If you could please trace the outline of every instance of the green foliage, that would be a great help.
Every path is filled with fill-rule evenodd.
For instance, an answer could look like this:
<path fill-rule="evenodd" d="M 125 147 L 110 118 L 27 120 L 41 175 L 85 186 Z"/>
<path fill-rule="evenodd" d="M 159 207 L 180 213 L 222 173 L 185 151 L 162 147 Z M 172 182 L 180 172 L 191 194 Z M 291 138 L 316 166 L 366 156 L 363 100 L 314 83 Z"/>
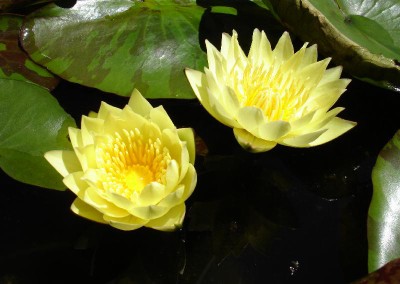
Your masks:
<path fill-rule="evenodd" d="M 277 16 L 293 31 L 300 36 L 302 40 L 318 44 L 319 50 L 326 56 L 331 56 L 336 64 L 342 65 L 352 75 L 371 83 L 396 91 L 400 91 L 400 68 L 397 62 L 400 58 L 399 38 L 400 26 L 398 19 L 400 11 L 400 2 L 396 0 L 383 1 L 373 0 L 353 0 L 349 1 L 335 0 L 322 1 L 314 0 L 291 0 L 287 1 L 271 0 L 264 0 Z"/>
<path fill-rule="evenodd" d="M 58 84 L 58 78 L 56 78 L 44 68 L 34 63 L 19 46 L 19 38 L 20 28 L 22 24 L 23 17 L 15 15 L 2 15 L 0 18 L 0 78 L 6 78 L 34 83 L 51 90 Z"/>
<path fill-rule="evenodd" d="M 368 263 L 370 272 L 377 269 L 394 259 L 400 257 L 400 219 L 399 217 L 400 211 L 400 131 L 399 130 L 382 150 L 381 150 L 372 173 L 373 187 L 373 195 L 368 214 L 368 224 L 369 258 Z"/>
<path fill-rule="evenodd" d="M 134 88 L 139 89 L 147 98 L 193 98 L 194 94 L 189 85 L 183 71 L 185 67 L 200 69 L 205 65 L 205 55 L 199 44 L 198 28 L 204 9 L 192 2 L 158 1 L 96 0 L 79 1 L 72 9 L 63 9 L 53 5 L 49 5 L 31 15 L 24 25 L 22 43 L 24 47 L 34 60 L 66 80 L 124 96 L 129 96 Z"/>
<path fill-rule="evenodd" d="M 0 79 L 0 129 L 0 167 L 10 176 L 20 181 L 38 186 L 60 190 L 65 188 L 61 181 L 62 177 L 50 166 L 43 156 L 46 151 L 57 149 L 66 149 L 70 148 L 70 144 L 67 138 L 67 127 L 76 125 L 72 119 L 58 104 L 57 100 L 53 98 L 49 92 L 39 86 L 21 81 L 5 79 Z"/>

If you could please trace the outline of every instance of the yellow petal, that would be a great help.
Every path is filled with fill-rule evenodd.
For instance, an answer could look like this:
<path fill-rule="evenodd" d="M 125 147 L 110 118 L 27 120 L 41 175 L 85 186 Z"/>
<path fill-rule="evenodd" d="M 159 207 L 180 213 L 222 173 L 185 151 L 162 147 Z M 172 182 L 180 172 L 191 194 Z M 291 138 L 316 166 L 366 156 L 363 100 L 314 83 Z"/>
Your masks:
<path fill-rule="evenodd" d="M 278 42 L 273 52 L 274 57 L 280 62 L 288 60 L 294 53 L 294 51 L 292 43 L 289 34 L 285 31 L 283 34 L 278 41 Z"/>
<path fill-rule="evenodd" d="M 243 129 L 238 128 L 234 128 L 233 130 L 236 138 L 239 144 L 245 149 L 250 152 L 258 153 L 259 152 L 264 152 L 269 150 L 276 146 L 277 143 L 273 141 L 269 141 L 258 138 L 253 135 L 247 131 Z"/>
<path fill-rule="evenodd" d="M 253 33 L 251 46 L 250 49 L 248 57 L 250 61 L 254 65 L 258 64 L 263 63 L 267 65 L 272 62 L 272 58 L 273 54 L 270 43 L 265 34 L 263 30 L 261 33 L 258 29 L 255 29 Z"/>
<path fill-rule="evenodd" d="M 320 85 L 326 84 L 326 83 L 337 80 L 339 79 L 342 72 L 342 66 L 337 66 L 326 70 L 323 77 L 320 82 Z"/>
<path fill-rule="evenodd" d="M 162 199 L 158 205 L 159 206 L 166 208 L 171 208 L 183 202 L 182 198 L 184 193 L 184 189 L 185 189 L 183 185 L 179 185 L 174 191 L 169 194 L 163 199 Z"/>
<path fill-rule="evenodd" d="M 311 47 L 306 48 L 304 55 L 300 64 L 299 69 L 301 69 L 307 66 L 316 62 L 317 62 L 317 56 L 318 58 L 317 51 L 317 45 L 313 44 L 315 45 L 309 46 Z"/>
<path fill-rule="evenodd" d="M 305 67 L 300 71 L 299 75 L 303 78 L 305 86 L 306 86 L 311 89 L 315 87 L 321 80 L 324 74 L 325 70 L 331 59 L 330 58 L 326 58 L 326 59 L 313 63 Z"/>
<path fill-rule="evenodd" d="M 317 131 L 296 136 L 289 138 L 284 139 L 280 144 L 295 147 L 310 147 L 311 145 L 310 143 L 314 141 L 319 137 L 325 132 L 327 131 L 327 129 L 323 129 Z"/>
<path fill-rule="evenodd" d="M 193 164 L 194 164 L 195 160 L 195 153 L 196 155 L 194 136 L 193 129 L 191 128 L 179 128 L 181 129 L 177 129 L 177 132 L 179 137 L 181 141 L 185 141 L 189 156 L 189 162 Z"/>
<path fill-rule="evenodd" d="M 104 216 L 104 220 L 108 222 L 111 226 L 121 230 L 128 231 L 137 229 L 143 227 L 149 221 L 141 219 L 130 215 L 123 218 L 119 218 L 107 216 Z"/>
<path fill-rule="evenodd" d="M 291 130 L 291 126 L 288 122 L 278 120 L 280 121 L 273 121 L 265 123 L 259 127 L 259 137 L 265 140 L 273 141 L 277 141 L 278 140 L 285 135 Z"/>
<path fill-rule="evenodd" d="M 84 202 L 78 198 L 76 198 L 72 204 L 71 206 L 71 210 L 76 214 L 87 219 L 97 222 L 102 223 L 108 223 L 103 219 L 103 214 Z"/>
<path fill-rule="evenodd" d="M 322 144 L 330 141 L 343 134 L 355 126 L 357 126 L 355 122 L 350 121 L 335 117 L 326 125 L 324 126 L 329 129 L 322 135 L 317 139 L 310 143 L 311 146 L 321 145 Z"/>
<path fill-rule="evenodd" d="M 133 111 L 145 117 L 147 117 L 153 107 L 151 105 L 141 94 L 137 89 L 134 89 L 134 90 L 131 95 L 128 105 L 130 106 Z"/>
<path fill-rule="evenodd" d="M 260 108 L 255 107 L 251 106 L 252 107 L 244 107 L 238 110 L 237 119 L 240 125 L 249 132 L 255 134 L 257 134 L 258 127 L 263 124 L 266 123 L 264 115 Z"/>
<path fill-rule="evenodd" d="M 70 127 L 68 129 L 69 138 L 73 147 L 73 148 L 78 147 L 82 147 L 84 146 L 81 133 L 81 130 L 76 128 Z"/>
<path fill-rule="evenodd" d="M 78 159 L 74 151 L 63 150 L 56 150 L 52 151 L 46 152 L 44 156 L 47 161 L 64 177 L 65 177 L 71 173 L 79 171 L 82 171 L 82 168 Z"/>
<path fill-rule="evenodd" d="M 82 179 L 83 177 L 83 172 L 81 171 L 79 172 L 75 172 L 66 176 L 63 180 L 64 184 L 75 194 L 82 199 L 84 194 L 84 192 L 88 186 L 87 182 Z"/>
<path fill-rule="evenodd" d="M 176 187 L 179 181 L 180 174 L 179 171 L 179 166 L 176 160 L 171 160 L 168 165 L 167 167 L 166 176 L 166 182 L 167 192 Z M 186 168 L 185 172 L 186 174 L 186 170 L 187 170 Z"/>
<path fill-rule="evenodd" d="M 120 208 L 106 200 L 97 193 L 97 190 L 91 187 L 88 187 L 86 191 L 84 192 L 83 201 L 87 203 L 89 205 L 93 207 L 105 215 L 120 218 L 129 215 L 128 211 L 124 210 L 125 209 Z"/>
<path fill-rule="evenodd" d="M 182 200 L 185 201 L 188 199 L 193 192 L 197 182 L 197 174 L 195 169 L 193 165 L 191 163 L 188 168 L 188 170 L 185 177 L 184 178 L 181 182 L 184 186 L 184 193 L 182 197 Z"/>
<path fill-rule="evenodd" d="M 148 206 L 141 206 L 132 208 L 132 209 L 128 211 L 133 215 L 139 218 L 147 220 L 155 219 L 160 217 L 167 213 L 169 209 L 168 207 L 164 207 L 155 205 L 150 205 Z"/>
<path fill-rule="evenodd" d="M 168 213 L 157 219 L 152 220 L 148 222 L 145 226 L 151 228 L 163 231 L 171 231 L 176 230 L 176 229 L 181 227 L 184 219 L 185 213 L 185 205 L 186 204 L 182 203 L 169 210 Z"/>
<path fill-rule="evenodd" d="M 166 194 L 165 190 L 165 186 L 157 182 L 151 182 L 151 183 L 145 186 L 138 197 L 137 202 L 138 206 L 146 206 L 153 205 L 158 203 L 164 198 Z"/>
<path fill-rule="evenodd" d="M 108 118 L 109 115 L 119 116 L 120 115 L 122 110 L 121 109 L 110 105 L 104 102 L 101 102 L 101 103 L 97 117 L 104 120 Z"/>
<path fill-rule="evenodd" d="M 81 131 L 83 146 L 90 145 L 88 144 L 93 144 L 93 135 L 97 134 L 102 132 L 102 129 L 104 122 L 103 120 L 95 118 L 91 118 L 86 116 L 82 116 L 81 123 Z"/>
<path fill-rule="evenodd" d="M 80 163 L 83 170 L 84 171 L 88 170 L 90 168 L 97 168 L 97 163 L 96 158 L 95 149 L 94 145 L 88 145 L 84 147 L 78 147 L 74 149 L 77 157 L 78 158 Z"/>
<path fill-rule="evenodd" d="M 223 78 L 224 76 L 225 71 L 223 69 L 222 61 L 223 61 L 221 53 L 207 40 L 206 41 L 206 47 L 207 53 L 208 67 L 211 72 L 215 74 L 216 78 Z"/>
<path fill-rule="evenodd" d="M 150 119 L 162 130 L 167 128 L 171 129 L 175 129 L 176 128 L 172 121 L 165 110 L 162 106 L 158 106 L 160 107 L 153 108 L 150 112 Z"/>

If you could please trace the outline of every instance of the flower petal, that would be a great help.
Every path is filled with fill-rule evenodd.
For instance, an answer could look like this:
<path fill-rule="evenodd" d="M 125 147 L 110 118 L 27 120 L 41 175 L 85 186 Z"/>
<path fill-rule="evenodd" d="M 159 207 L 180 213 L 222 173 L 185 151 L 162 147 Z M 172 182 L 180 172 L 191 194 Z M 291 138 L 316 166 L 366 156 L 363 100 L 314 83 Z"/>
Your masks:
<path fill-rule="evenodd" d="M 76 214 L 87 219 L 97 222 L 102 223 L 108 223 L 103 219 L 103 214 L 84 202 L 80 198 L 76 198 L 72 204 L 71 206 L 71 210 Z"/>
<path fill-rule="evenodd" d="M 137 89 L 134 89 L 132 93 L 129 101 L 128 104 L 132 110 L 136 113 L 145 117 L 147 117 L 153 107 L 151 105 L 141 94 Z"/>
<path fill-rule="evenodd" d="M 130 213 L 135 216 L 142 219 L 149 220 L 155 219 L 160 217 L 167 213 L 170 208 L 168 207 L 164 207 L 156 205 L 152 205 L 148 206 L 144 206 L 136 207 L 130 209 L 129 212 Z"/>
<path fill-rule="evenodd" d="M 176 128 L 172 121 L 165 110 L 162 106 L 157 106 L 159 107 L 153 108 L 150 112 L 150 119 L 162 130 L 167 128 L 171 129 L 175 129 Z"/>
<path fill-rule="evenodd" d="M 163 231 L 171 231 L 176 230 L 176 229 L 181 227 L 184 219 L 186 209 L 185 208 L 185 204 L 183 203 L 176 206 L 169 210 L 166 214 L 159 218 L 150 221 L 144 226 L 151 228 Z"/>
<path fill-rule="evenodd" d="M 259 127 L 259 137 L 265 140 L 274 141 L 278 140 L 285 135 L 291 130 L 291 126 L 289 122 L 279 120 L 277 121 L 273 121 L 265 123 Z"/>
<path fill-rule="evenodd" d="M 264 115 L 261 109 L 256 107 L 250 106 L 252 107 L 244 107 L 240 109 L 239 110 L 237 116 L 237 120 L 241 126 L 249 132 L 256 135 L 259 133 L 257 133 L 259 126 L 260 126 L 266 123 Z"/>
<path fill-rule="evenodd" d="M 184 189 L 185 189 L 183 185 L 179 185 L 174 191 L 169 194 L 162 200 L 161 199 L 160 203 L 157 205 L 165 208 L 171 208 L 183 202 L 182 198 L 184 193 Z"/>
<path fill-rule="evenodd" d="M 101 133 L 104 122 L 104 120 L 85 116 L 82 116 L 81 123 L 81 131 L 83 147 L 84 146 L 91 144 L 93 144 L 93 135 L 97 133 Z"/>
<path fill-rule="evenodd" d="M 180 140 L 186 142 L 186 146 L 188 151 L 189 157 L 189 162 L 194 165 L 196 152 L 195 146 L 194 133 L 192 128 L 180 128 L 178 129 L 177 130 L 178 135 L 180 139 Z"/>
<path fill-rule="evenodd" d="M 128 231 L 137 229 L 144 226 L 149 221 L 141 219 L 131 215 L 122 218 L 118 218 L 104 215 L 104 221 L 108 221 L 111 226 L 121 230 Z"/>
<path fill-rule="evenodd" d="M 279 63 L 288 60 L 294 53 L 294 49 L 289 35 L 288 32 L 284 32 L 283 34 L 278 41 L 277 45 L 276 46 L 273 51 L 273 56 L 277 59 Z"/>
<path fill-rule="evenodd" d="M 264 152 L 269 150 L 276 146 L 277 143 L 273 141 L 269 141 L 258 138 L 253 135 L 247 131 L 243 129 L 238 128 L 234 128 L 233 130 L 236 138 L 238 142 L 242 147 L 248 151 L 256 153 L 260 152 Z"/>
<path fill-rule="evenodd" d="M 101 103 L 97 117 L 97 118 L 101 119 L 105 119 L 110 115 L 115 115 L 119 116 L 122 110 L 121 109 L 110 105 L 102 101 Z"/>
<path fill-rule="evenodd" d="M 280 142 L 280 144 L 288 146 L 297 147 L 311 147 L 310 143 L 314 141 L 323 134 L 323 133 L 327 131 L 327 129 L 323 129 L 317 131 L 296 136 L 289 138 L 287 138 Z"/>
<path fill-rule="evenodd" d="M 309 144 L 312 146 L 316 146 L 330 141 L 343 134 L 355 126 L 356 126 L 356 123 L 354 122 L 335 117 L 326 125 L 325 126 L 328 130 L 322 134 L 322 135 L 312 142 Z"/>
<path fill-rule="evenodd" d="M 79 171 L 83 171 L 80 163 L 74 151 L 62 150 L 54 150 L 52 151 L 46 152 L 44 156 L 47 161 L 64 177 L 71 173 Z"/>
<path fill-rule="evenodd" d="M 79 172 L 75 172 L 66 176 L 63 180 L 63 183 L 76 195 L 82 199 L 84 195 L 84 192 L 88 186 L 88 183 L 82 179 L 83 177 L 83 172 L 81 171 Z"/>
<path fill-rule="evenodd" d="M 197 174 L 195 169 L 193 165 L 191 163 L 188 168 L 188 170 L 184 179 L 181 181 L 184 186 L 184 193 L 182 199 L 184 201 L 188 199 L 193 192 L 197 182 Z"/>
<path fill-rule="evenodd" d="M 137 204 L 140 206 L 147 206 L 156 204 L 165 197 L 166 193 L 165 190 L 165 186 L 157 182 L 151 182 L 151 183 L 145 186 L 141 192 L 137 199 Z"/>
<path fill-rule="evenodd" d="M 93 207 L 105 215 L 111 216 L 112 217 L 116 217 L 120 218 L 129 215 L 128 211 L 125 210 L 118 207 L 106 200 L 97 193 L 96 189 L 92 188 L 93 187 L 88 187 L 86 191 L 84 192 L 83 201 L 85 202 L 89 205 Z"/>
<path fill-rule="evenodd" d="M 255 29 L 253 33 L 251 46 L 249 52 L 248 57 L 251 63 L 255 65 L 258 64 L 263 63 L 267 65 L 272 62 L 272 56 L 273 54 L 270 43 L 265 34 L 263 30 L 261 33 L 258 29 Z"/>
<path fill-rule="evenodd" d="M 73 147 L 73 148 L 78 147 L 82 147 L 84 146 L 81 133 L 81 130 L 73 127 L 69 127 L 68 130 L 69 138 Z"/>

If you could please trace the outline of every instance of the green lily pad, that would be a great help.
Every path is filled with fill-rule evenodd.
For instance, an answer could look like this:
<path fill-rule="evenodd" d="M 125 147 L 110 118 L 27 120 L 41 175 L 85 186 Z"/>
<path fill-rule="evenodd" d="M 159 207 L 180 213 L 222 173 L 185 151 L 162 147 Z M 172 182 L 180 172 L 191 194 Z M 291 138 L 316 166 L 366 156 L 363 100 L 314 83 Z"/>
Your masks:
<path fill-rule="evenodd" d="M 354 76 L 374 84 L 400 92 L 400 50 L 399 46 L 400 38 L 400 23 L 398 19 L 400 15 L 400 2 L 396 0 L 381 1 L 375 0 L 351 0 L 347 1 L 337 0 L 320 1 L 316 0 L 292 0 L 288 1 L 272 0 L 263 0 L 269 2 L 275 13 L 287 27 L 300 36 L 302 40 L 318 44 L 319 49 L 324 55 L 332 57 L 336 64 L 342 65 L 346 70 Z"/>
<path fill-rule="evenodd" d="M 72 9 L 63 9 L 51 4 L 32 14 L 23 25 L 22 45 L 34 60 L 66 80 L 124 96 L 129 96 L 134 88 L 139 89 L 147 98 L 194 98 L 193 93 L 183 71 L 185 67 L 200 69 L 206 64 L 206 57 L 198 42 L 198 28 L 204 8 L 195 5 L 195 1 L 164 1 L 148 0 L 144 1 L 114 0 L 81 0 Z"/>
<path fill-rule="evenodd" d="M 44 68 L 34 63 L 19 46 L 19 35 L 22 24 L 23 17 L 15 15 L 0 15 L 0 78 L 6 78 L 25 81 L 32 82 L 51 90 L 57 86 L 59 79 L 55 77 Z"/>
<path fill-rule="evenodd" d="M 73 120 L 59 105 L 57 101 L 47 90 L 34 84 L 16 80 L 0 79 L 0 129 L 0 168 L 13 178 L 22 182 L 48 188 L 61 190 L 66 188 L 62 182 L 62 178 L 48 163 L 43 156 L 46 151 L 57 149 L 67 149 L 71 148 L 70 143 L 67 138 L 67 127 L 76 125 Z"/>
<path fill-rule="evenodd" d="M 400 132 L 399 130 L 381 151 L 378 157 L 372 173 L 373 189 L 373 195 L 368 214 L 368 239 L 369 245 L 368 264 L 370 272 L 375 270 L 381 267 L 393 259 L 400 258 L 400 161 Z"/>

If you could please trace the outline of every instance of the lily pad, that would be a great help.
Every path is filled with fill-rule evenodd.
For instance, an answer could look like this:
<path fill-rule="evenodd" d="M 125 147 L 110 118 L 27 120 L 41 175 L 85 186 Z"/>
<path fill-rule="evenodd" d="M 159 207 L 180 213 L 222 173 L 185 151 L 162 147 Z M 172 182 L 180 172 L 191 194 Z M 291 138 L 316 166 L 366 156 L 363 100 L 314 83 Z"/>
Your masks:
<path fill-rule="evenodd" d="M 373 189 L 373 195 L 368 214 L 368 237 L 369 247 L 368 264 L 370 272 L 375 270 L 381 267 L 393 259 L 400 258 L 400 173 L 400 132 L 399 130 L 381 151 L 378 157 L 372 173 Z"/>
<path fill-rule="evenodd" d="M 16 80 L 0 79 L 0 129 L 0 168 L 13 178 L 22 182 L 48 188 L 61 190 L 66 188 L 62 182 L 62 178 L 48 163 L 43 156 L 46 151 L 57 149 L 68 149 L 71 147 L 67 137 L 67 127 L 76 125 L 73 120 L 59 105 L 57 101 L 47 90 L 34 84 Z"/>
<path fill-rule="evenodd" d="M 198 28 L 204 8 L 197 6 L 194 1 L 160 1 L 152 0 L 140 1 L 118 0 L 80 0 L 72 9 L 63 9 L 51 4 L 32 14 L 24 24 L 22 36 L 22 45 L 34 60 L 66 80 L 124 96 L 129 96 L 134 88 L 139 89 L 147 98 L 194 98 L 193 93 L 183 71 L 185 67 L 200 69 L 206 64 L 206 57 L 198 42 Z"/>
<path fill-rule="evenodd" d="M 320 1 L 316 0 L 291 0 L 287 1 L 271 0 L 263 0 L 268 2 L 283 23 L 303 40 L 313 43 L 317 43 L 320 51 L 327 56 L 331 56 L 336 64 L 342 65 L 352 75 L 371 83 L 396 91 L 400 91 L 400 68 L 399 64 L 400 56 L 399 40 L 400 24 L 398 20 L 400 13 L 400 2 L 396 0 L 381 1 L 375 0 L 351 0 L 347 1 L 337 0 Z"/>
<path fill-rule="evenodd" d="M 43 67 L 35 64 L 19 46 L 19 35 L 22 24 L 23 17 L 15 15 L 2 15 L 0 18 L 0 78 L 7 78 L 35 83 L 44 87 L 50 90 L 54 89 L 60 80 L 55 77 Z"/>

